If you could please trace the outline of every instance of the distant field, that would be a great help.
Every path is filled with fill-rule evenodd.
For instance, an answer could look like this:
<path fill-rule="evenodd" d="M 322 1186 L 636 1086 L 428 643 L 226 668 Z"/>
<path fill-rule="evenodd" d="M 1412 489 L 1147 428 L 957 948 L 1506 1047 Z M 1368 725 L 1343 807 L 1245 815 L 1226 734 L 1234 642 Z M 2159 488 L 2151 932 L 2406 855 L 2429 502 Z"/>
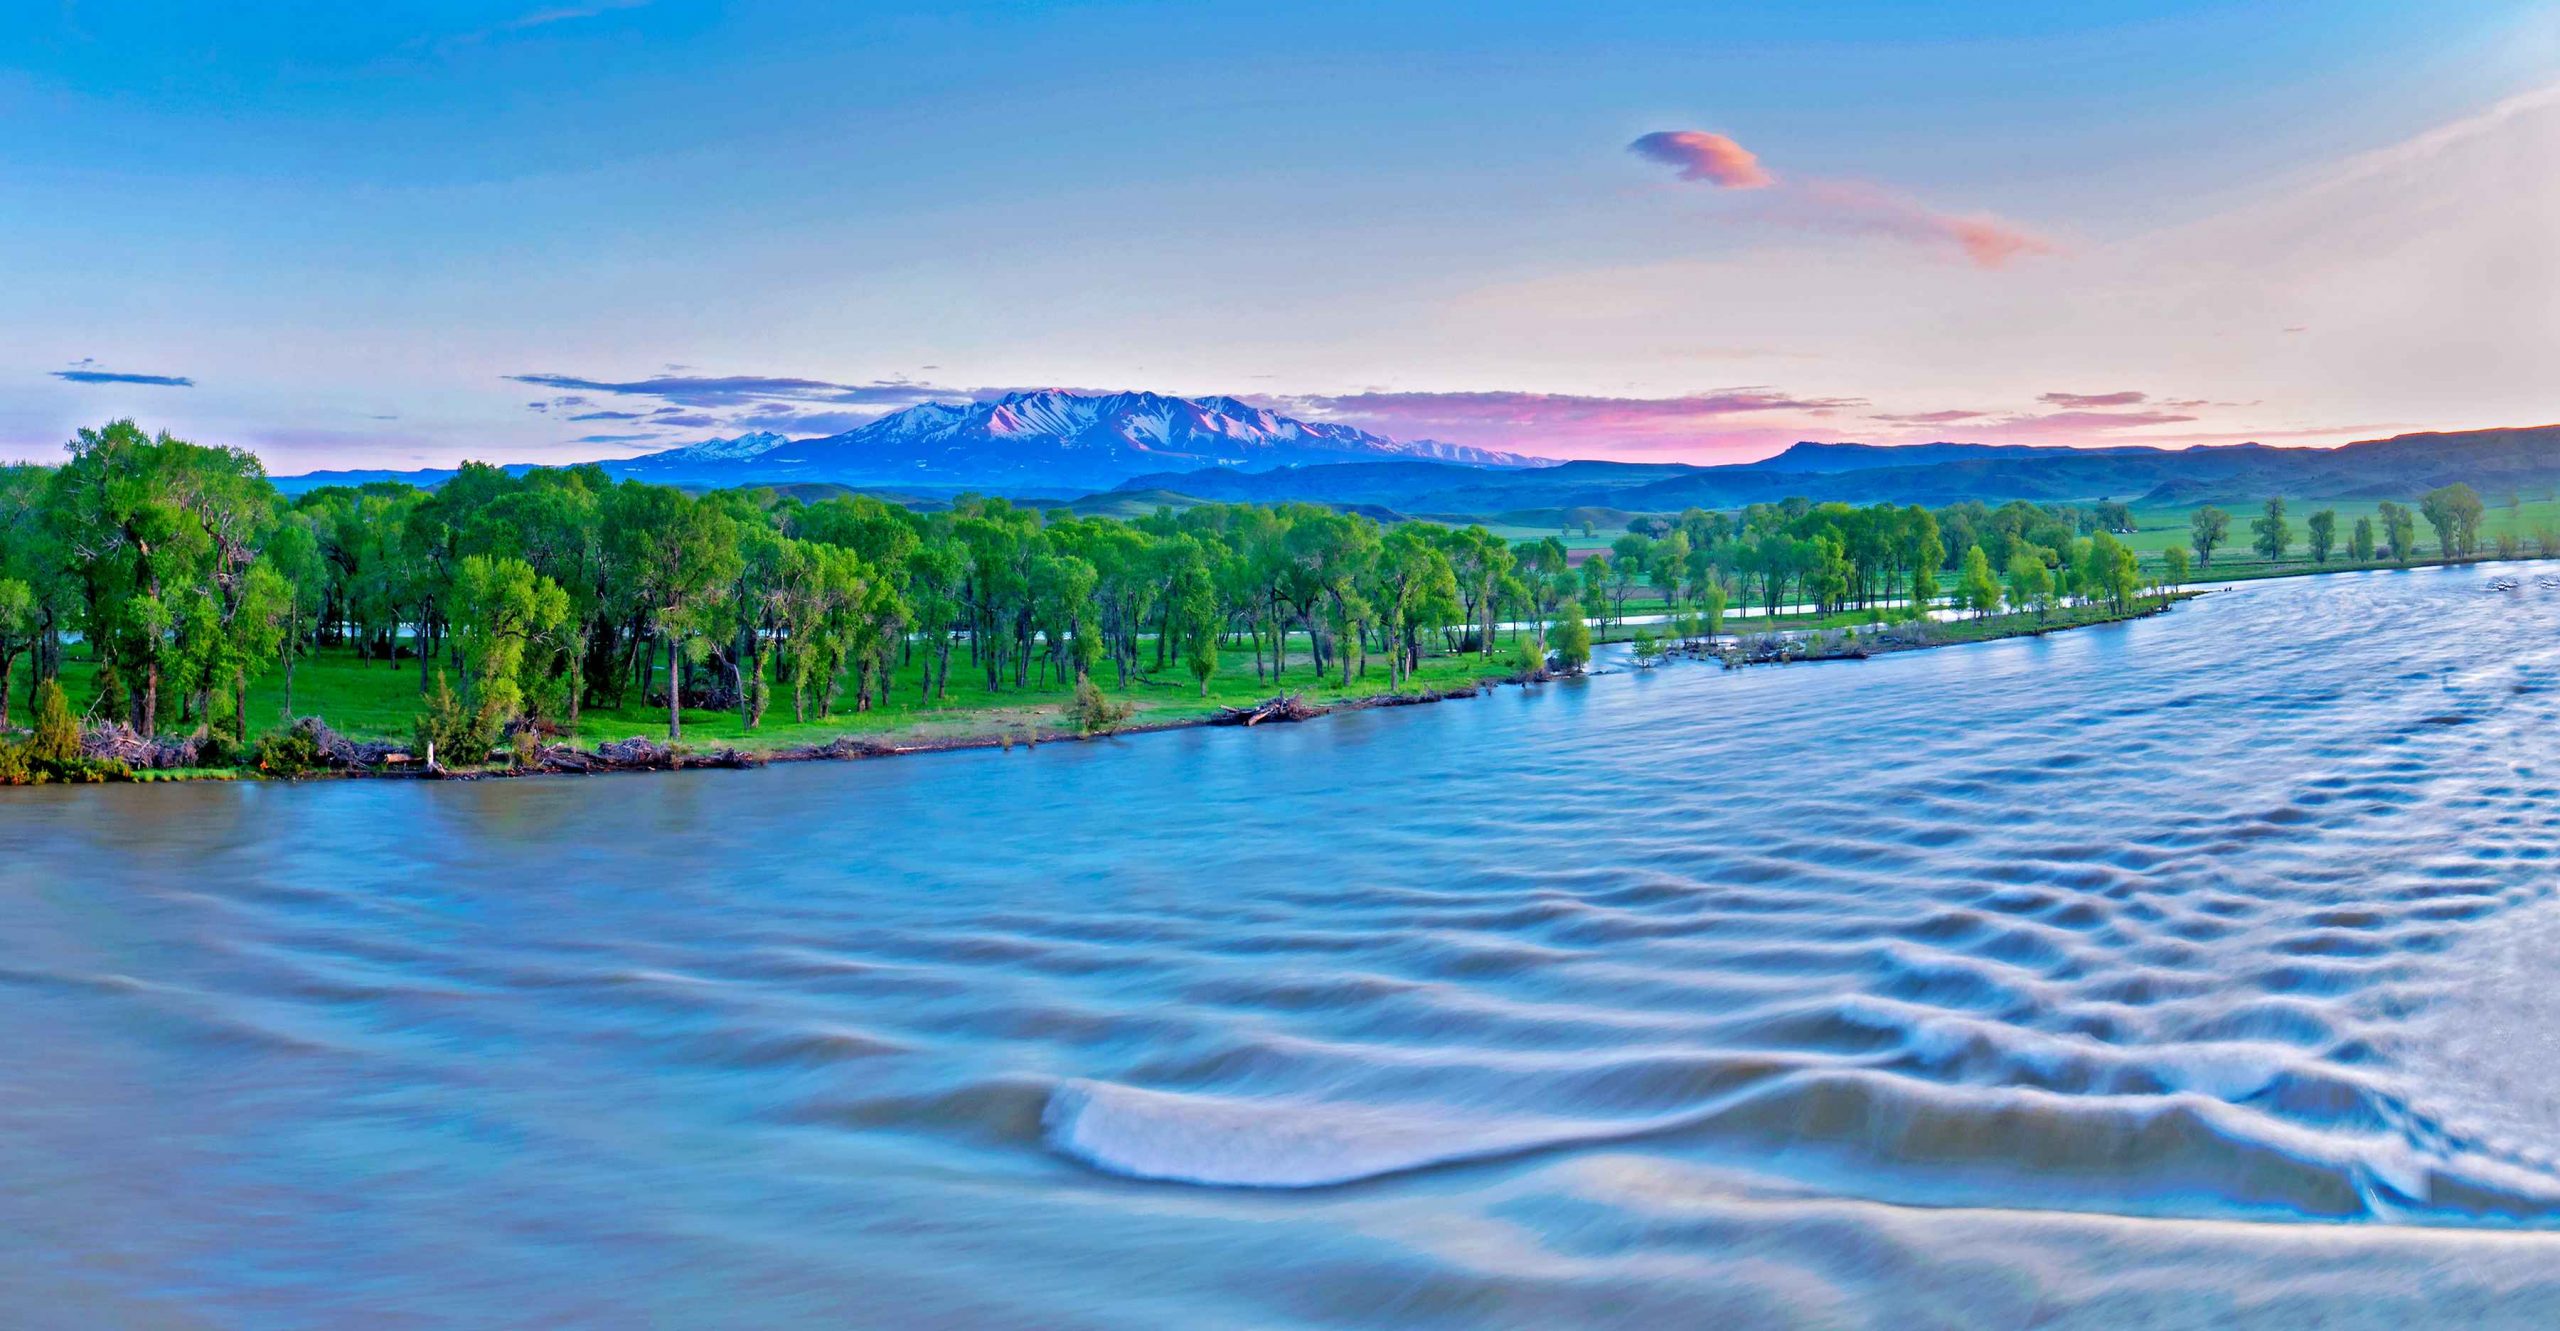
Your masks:
<path fill-rule="evenodd" d="M 2483 496 L 2489 502 L 2481 527 L 2485 545 L 2504 533 L 2529 542 L 2538 528 L 2547 528 L 2560 535 L 2560 498 L 2522 498 L 2510 507 L 2503 496 Z M 2139 551 L 2152 552 L 2191 543 L 2191 517 L 2197 506 L 2170 509 L 2135 509 L 2138 530 L 2126 540 Z M 2287 514 L 2297 548 L 2307 539 L 2306 519 L 2319 509 L 2334 509 L 2339 515 L 2339 544 L 2343 546 L 2358 517 L 2378 520 L 2379 501 L 2306 501 L 2287 498 Z M 2229 542 L 2246 552 L 2251 538 L 2249 523 L 2261 514 L 2261 505 L 2221 506 L 2233 516 Z M 2435 535 L 2420 516 L 2417 530 L 2422 543 L 2432 548 Z M 2415 496 L 2402 502 L 2415 511 Z"/>

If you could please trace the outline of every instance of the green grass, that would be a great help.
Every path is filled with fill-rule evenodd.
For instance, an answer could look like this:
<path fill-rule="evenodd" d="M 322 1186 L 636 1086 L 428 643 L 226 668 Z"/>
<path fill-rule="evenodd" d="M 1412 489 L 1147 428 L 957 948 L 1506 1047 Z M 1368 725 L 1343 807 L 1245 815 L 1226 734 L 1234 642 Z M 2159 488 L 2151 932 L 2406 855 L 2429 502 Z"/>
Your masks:
<path fill-rule="evenodd" d="M 2560 498 L 2520 498 L 2511 508 L 2505 495 L 2492 495 L 2483 516 L 2480 535 L 2483 551 L 2493 551 L 2500 535 L 2515 537 L 2527 555 L 2536 551 L 2535 535 L 2546 530 L 2560 535 Z M 2333 509 L 2338 513 L 2337 546 L 2331 561 L 2340 563 L 2357 518 L 2373 519 L 2380 540 L 2379 501 L 2316 501 L 2287 498 L 2287 520 L 2294 538 L 2288 562 L 2309 563 L 2307 518 L 2320 509 Z M 2160 553 L 2172 546 L 2192 546 L 2192 515 L 2200 505 L 2174 509 L 2134 509 L 2136 530 L 2119 538 L 2145 556 L 2146 566 L 2156 565 Z M 2262 513 L 2260 505 L 2222 505 L 2232 518 L 2224 544 L 2215 553 L 2214 571 L 2262 562 L 2253 550 L 2250 523 Z M 2416 511 L 2415 497 L 2400 502 L 2412 510 L 2420 553 L 2432 556 L 2437 548 L 2433 530 Z"/>
<path fill-rule="evenodd" d="M 971 671 L 964 647 L 955 648 L 949 700 L 921 699 L 918 667 L 901 668 L 888 695 L 867 712 L 854 713 L 849 686 L 830 716 L 793 721 L 789 693 L 778 689 L 761 725 L 750 733 L 735 710 L 684 709 L 683 742 L 702 749 L 728 745 L 760 751 L 819 744 L 847 735 L 905 745 L 1055 735 L 1070 728 L 1063 713 L 1073 694 L 1072 681 L 1034 679 L 1028 688 L 988 689 L 983 671 Z M 1205 699 L 1185 668 L 1176 663 L 1150 681 L 1121 686 L 1107 663 L 1094 676 L 1106 695 L 1135 708 L 1130 725 L 1161 725 L 1196 720 L 1220 709 L 1292 691 L 1320 705 L 1400 691 L 1447 689 L 1511 676 L 1509 634 L 1497 642 L 1494 656 L 1426 656 L 1419 670 L 1399 687 L 1389 687 L 1385 658 L 1373 656 L 1364 676 L 1356 660 L 1347 688 L 1335 667 L 1319 680 L 1311 668 L 1306 636 L 1292 639 L 1290 669 L 1277 680 L 1255 677 L 1251 652 L 1226 648 Z M 417 663 L 362 662 L 346 651 L 324 650 L 297 663 L 292 714 L 315 715 L 350 737 L 406 739 L 413 734 L 420 705 Z M 576 739 L 586 745 L 639 736 L 665 738 L 666 709 L 641 704 L 635 689 L 622 707 L 583 712 Z M 285 718 L 282 670 L 276 669 L 251 682 L 249 723 L 253 734 L 278 726 Z M 65 662 L 64 683 L 78 707 L 93 695 L 94 664 L 77 658 Z M 163 699 L 163 732 L 183 733 L 174 700 Z"/>

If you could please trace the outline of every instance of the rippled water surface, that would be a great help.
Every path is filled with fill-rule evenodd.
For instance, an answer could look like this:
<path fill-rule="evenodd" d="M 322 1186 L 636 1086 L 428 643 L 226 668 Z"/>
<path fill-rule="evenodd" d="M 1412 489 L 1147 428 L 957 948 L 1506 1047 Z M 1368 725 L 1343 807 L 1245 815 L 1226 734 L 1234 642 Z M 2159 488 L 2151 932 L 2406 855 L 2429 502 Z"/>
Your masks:
<path fill-rule="evenodd" d="M 731 774 L 461 784 L 353 783 L 0 792 L 0 1319 L 14 1326 L 591 1326 L 2550 1325 L 2560 1289 L 2560 915 L 2549 903 L 2560 822 L 2560 589 L 2530 567 L 2266 583 L 2129 626 L 1840 665 L 1726 672 L 1686 666 L 1285 727 Z"/>

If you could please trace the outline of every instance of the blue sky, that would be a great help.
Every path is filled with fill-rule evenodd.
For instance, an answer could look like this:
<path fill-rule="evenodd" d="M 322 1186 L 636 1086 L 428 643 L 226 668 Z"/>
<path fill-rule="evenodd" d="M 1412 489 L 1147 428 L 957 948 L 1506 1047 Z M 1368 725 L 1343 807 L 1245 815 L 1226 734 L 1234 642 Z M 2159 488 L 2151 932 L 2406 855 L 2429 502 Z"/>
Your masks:
<path fill-rule="evenodd" d="M 2560 18 L 2531 3 L 1658 4 L 935 5 L 474 0 L 470 3 L 31 3 L 0 38 L 0 455 L 50 456 L 73 427 L 115 414 L 264 453 L 274 469 L 611 456 L 761 425 L 819 433 L 918 398 L 1034 384 L 1235 393 L 1399 433 L 1572 454 L 1717 459 L 1767 452 L 1794 438 L 2328 441 L 2374 431 L 2560 420 L 2553 363 L 2560 170 Z M 1770 187 L 1729 188 L 1627 151 L 1642 134 L 1720 135 L 1766 165 Z M 2022 239 L 1992 263 L 1953 239 L 1963 227 Z"/>

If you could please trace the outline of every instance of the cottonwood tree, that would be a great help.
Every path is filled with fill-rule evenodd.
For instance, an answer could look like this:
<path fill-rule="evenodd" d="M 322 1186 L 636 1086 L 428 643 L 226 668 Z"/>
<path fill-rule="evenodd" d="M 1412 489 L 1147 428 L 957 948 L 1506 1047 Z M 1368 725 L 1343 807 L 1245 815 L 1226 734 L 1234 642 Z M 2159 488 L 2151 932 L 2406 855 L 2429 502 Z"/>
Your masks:
<path fill-rule="evenodd" d="M 2325 565 L 2336 545 L 2338 515 L 2334 509 L 2322 509 L 2313 513 L 2307 521 L 2308 545 L 2315 563 Z"/>
<path fill-rule="evenodd" d="M 2012 607 L 2021 610 L 2032 609 L 2041 618 L 2048 612 L 2053 594 L 2052 570 L 2047 561 L 2047 552 L 2032 548 L 2023 548 L 2012 554 L 2008 575 L 2007 596 Z"/>
<path fill-rule="evenodd" d="M 2476 554 L 2479 528 L 2485 509 L 2479 495 L 2466 483 L 2456 483 L 2429 491 L 2421 497 L 2419 509 L 2436 533 L 2444 559 L 2466 558 Z"/>
<path fill-rule="evenodd" d="M 2261 516 L 2252 521 L 2253 546 L 2262 557 L 2270 561 L 2280 561 L 2290 547 L 2292 536 L 2284 501 L 2280 496 L 2271 496 L 2265 501 Z"/>
<path fill-rule="evenodd" d="M 1988 554 L 1980 545 L 1973 545 L 1966 550 L 1958 580 L 1958 594 L 1962 603 L 1978 617 L 1991 614 L 2000 607 L 2002 591 L 1999 580 L 1993 572 Z"/>
<path fill-rule="evenodd" d="M 2199 567 L 2209 568 L 2213 551 L 2224 539 L 2229 529 L 2230 515 L 2216 506 L 2206 505 L 2195 510 L 2190 517 L 2191 538 Z"/>
<path fill-rule="evenodd" d="M 538 678 L 538 652 L 559 642 L 574 622 L 568 593 L 521 559 L 464 556 L 454 572 L 451 593 L 452 615 L 466 683 L 465 705 L 470 709 L 478 741 L 485 745 L 501 739 L 508 725 L 530 714 L 531 683 Z"/>
<path fill-rule="evenodd" d="M 669 487 L 639 486 L 616 492 L 625 497 L 614 517 L 613 537 L 631 585 L 633 609 L 662 644 L 667 664 L 668 736 L 680 739 L 684 665 L 707 654 L 706 634 L 718 630 L 722 605 L 742 561 L 733 520 L 715 508 Z"/>

